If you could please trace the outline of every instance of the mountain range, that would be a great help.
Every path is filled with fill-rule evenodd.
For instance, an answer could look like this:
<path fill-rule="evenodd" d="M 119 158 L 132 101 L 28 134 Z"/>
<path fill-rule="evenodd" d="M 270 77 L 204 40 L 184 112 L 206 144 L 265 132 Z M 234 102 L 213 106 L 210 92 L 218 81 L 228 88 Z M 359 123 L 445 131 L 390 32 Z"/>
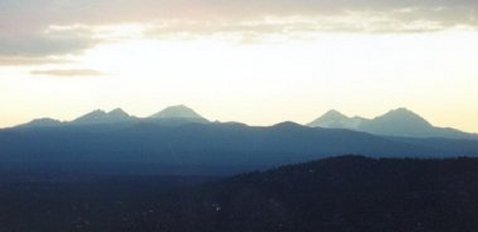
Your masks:
<path fill-rule="evenodd" d="M 117 108 L 109 112 L 98 109 L 81 116 L 71 121 L 67 121 L 63 122 L 55 119 L 47 118 L 35 119 L 28 123 L 17 126 L 19 127 L 27 128 L 36 127 L 45 127 L 81 125 L 97 125 L 106 124 L 137 123 L 144 122 L 155 123 L 165 125 L 179 125 L 191 123 L 210 123 L 209 121 L 187 106 L 181 105 L 168 107 L 157 113 L 145 118 L 141 118 L 130 115 L 120 108 Z"/>
<path fill-rule="evenodd" d="M 428 138 L 436 137 L 458 139 L 478 139 L 478 135 L 464 132 L 451 128 L 442 128 L 434 126 L 421 116 L 406 108 L 401 108 L 390 111 L 385 114 L 372 119 L 368 119 L 361 117 L 349 117 L 335 110 L 330 111 L 306 125 L 313 127 L 331 128 L 346 129 L 374 134 L 379 135 L 405 137 Z"/>
<path fill-rule="evenodd" d="M 0 169 L 66 169 L 62 171 L 79 171 L 117 173 L 132 172 L 188 175 L 199 174 L 229 175 L 286 164 L 302 162 L 330 156 L 349 154 L 362 154 L 374 157 L 441 157 L 474 156 L 478 155 L 478 141 L 471 139 L 443 138 L 432 136 L 428 138 L 381 135 L 361 132 L 356 129 L 349 129 L 348 119 L 341 124 L 337 118 L 347 119 L 336 112 L 330 112 L 321 119 L 328 119 L 331 124 L 321 127 L 304 126 L 293 122 L 285 122 L 265 127 L 250 126 L 239 123 L 229 123 L 211 122 L 185 106 L 173 106 L 146 118 L 139 118 L 131 116 L 119 109 L 108 112 L 97 110 L 69 122 L 62 122 L 51 119 L 40 119 L 17 127 L 0 130 Z M 423 125 L 427 122 L 403 110 L 398 110 L 372 121 L 384 123 L 383 128 L 391 128 L 399 122 L 409 123 L 408 127 L 401 124 L 402 128 L 416 129 L 410 125 Z M 338 127 L 347 129 L 327 128 L 323 127 Z M 393 123 L 389 127 L 385 123 Z"/>
<path fill-rule="evenodd" d="M 478 134 L 464 132 L 453 128 L 443 128 L 434 126 L 421 116 L 406 108 L 399 108 L 372 119 L 357 116 L 353 117 L 349 117 L 335 110 L 331 110 L 306 125 L 310 127 L 317 127 L 335 129 L 345 129 L 385 136 L 424 138 L 476 139 L 478 139 Z M 182 105 L 168 107 L 161 111 L 145 118 L 141 118 L 130 115 L 120 108 L 107 112 L 98 109 L 70 121 L 63 122 L 55 119 L 47 118 L 36 119 L 28 123 L 18 126 L 19 127 L 49 127 L 79 125 L 92 125 L 109 124 L 154 123 L 169 126 L 176 126 L 194 123 L 208 124 L 212 122 L 202 116 L 189 107 Z"/>

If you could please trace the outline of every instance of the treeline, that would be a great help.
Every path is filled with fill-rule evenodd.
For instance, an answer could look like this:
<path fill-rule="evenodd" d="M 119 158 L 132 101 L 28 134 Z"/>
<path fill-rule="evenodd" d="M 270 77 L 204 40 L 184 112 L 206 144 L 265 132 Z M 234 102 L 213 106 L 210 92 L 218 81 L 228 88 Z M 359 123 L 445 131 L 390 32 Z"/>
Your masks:
<path fill-rule="evenodd" d="M 447 159 L 373 159 L 360 156 L 344 156 L 296 165 L 291 165 L 264 172 L 254 172 L 222 180 L 217 180 L 198 186 L 187 186 L 164 190 L 151 178 L 135 181 L 134 177 L 121 178 L 92 182 L 81 187 L 74 185 L 65 188 L 61 183 L 52 183 L 26 187 L 21 194 L 0 195 L 0 231 L 160 231 L 203 232 L 284 231 L 299 232 L 336 231 L 392 232 L 433 231 L 478 231 L 478 159 L 467 158 Z"/>

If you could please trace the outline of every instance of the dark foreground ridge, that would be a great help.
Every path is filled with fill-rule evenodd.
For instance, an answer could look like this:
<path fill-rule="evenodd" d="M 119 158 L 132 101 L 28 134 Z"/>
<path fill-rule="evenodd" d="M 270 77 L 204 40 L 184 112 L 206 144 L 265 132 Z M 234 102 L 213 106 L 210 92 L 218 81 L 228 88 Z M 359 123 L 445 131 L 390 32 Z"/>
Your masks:
<path fill-rule="evenodd" d="M 0 189 L 0 231 L 102 231 L 176 231 L 180 232 L 249 231 L 253 232 L 276 231 L 306 232 L 327 231 L 361 231 L 366 232 L 407 231 L 478 231 L 478 158 L 436 159 L 425 160 L 415 159 L 375 159 L 358 156 L 344 156 L 295 165 L 291 165 L 264 172 L 250 173 L 196 187 L 186 187 L 165 191 L 152 183 L 156 182 L 152 177 L 142 184 L 130 176 L 125 180 L 104 181 L 80 187 L 72 185 L 67 188 L 60 188 L 64 182 L 50 183 L 32 182 L 19 194 L 11 191 L 20 188 L 3 183 Z M 79 188 L 84 191 L 73 191 Z"/>

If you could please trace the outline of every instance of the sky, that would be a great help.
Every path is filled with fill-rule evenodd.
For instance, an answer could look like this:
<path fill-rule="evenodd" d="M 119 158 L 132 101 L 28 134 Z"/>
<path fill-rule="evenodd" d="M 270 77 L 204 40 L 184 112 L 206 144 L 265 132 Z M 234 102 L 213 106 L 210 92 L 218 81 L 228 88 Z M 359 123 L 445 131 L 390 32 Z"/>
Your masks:
<path fill-rule="evenodd" d="M 371 118 L 398 107 L 406 107 L 425 117 L 434 125 L 478 132 L 478 30 L 478 1 L 474 0 L 239 0 L 81 0 L 0 0 L 0 129 L 43 117 L 70 120 L 95 109 L 109 110 L 120 107 L 134 116 L 146 117 L 170 105 L 186 104 L 210 120 L 239 121 L 253 125 L 269 125 L 288 120 L 306 124 L 332 108 L 351 116 L 358 115 Z"/>

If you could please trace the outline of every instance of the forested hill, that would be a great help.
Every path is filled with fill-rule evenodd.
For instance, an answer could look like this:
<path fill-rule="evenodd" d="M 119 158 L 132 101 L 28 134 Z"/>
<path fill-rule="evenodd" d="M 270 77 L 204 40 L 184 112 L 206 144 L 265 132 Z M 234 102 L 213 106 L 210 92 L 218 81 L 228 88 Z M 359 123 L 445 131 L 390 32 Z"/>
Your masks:
<path fill-rule="evenodd" d="M 358 156 L 344 156 L 284 167 L 264 172 L 256 172 L 194 186 L 198 183 L 204 183 L 205 178 L 120 176 L 85 179 L 72 179 L 47 177 L 44 181 L 39 179 L 12 178 L 4 177 L 0 183 L 0 232 L 19 231 L 58 232 L 69 231 L 112 232 L 120 231 L 163 232 L 273 232 L 277 231 L 298 232 L 388 232 L 465 232 L 478 231 L 478 159 L 468 158 L 433 160 L 403 159 L 375 159 Z"/>
<path fill-rule="evenodd" d="M 162 206 L 163 211 L 156 219 L 149 221 L 165 231 L 298 231 L 304 232 L 329 231 L 362 231 L 366 232 L 401 231 L 478 231 L 478 159 L 465 158 L 437 160 L 399 159 L 372 159 L 359 156 L 345 156 L 297 165 L 286 166 L 272 171 L 242 175 L 182 196 L 177 196 L 166 206 Z"/>

